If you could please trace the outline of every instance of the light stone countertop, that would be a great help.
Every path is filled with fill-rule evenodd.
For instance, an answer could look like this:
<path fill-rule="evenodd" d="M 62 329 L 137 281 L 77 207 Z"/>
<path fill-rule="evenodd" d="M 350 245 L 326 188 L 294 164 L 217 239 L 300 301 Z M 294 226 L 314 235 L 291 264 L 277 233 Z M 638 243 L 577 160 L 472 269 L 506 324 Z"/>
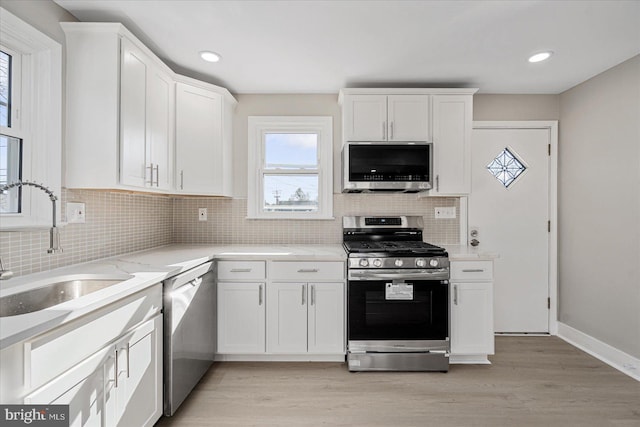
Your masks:
<path fill-rule="evenodd" d="M 500 257 L 499 253 L 480 247 L 474 247 L 467 245 L 442 245 L 448 252 L 450 261 L 463 261 L 490 260 L 494 260 Z"/>
<path fill-rule="evenodd" d="M 243 260 L 341 261 L 346 259 L 346 254 L 341 245 L 201 245 L 176 244 L 65 267 L 15 278 L 0 283 L 0 297 L 40 287 L 51 282 L 52 278 L 64 276 L 66 280 L 82 275 L 96 275 L 123 278 L 122 282 L 82 297 L 35 312 L 21 315 L 0 318 L 0 350 L 61 325 L 156 284 L 162 281 L 213 259 Z"/>

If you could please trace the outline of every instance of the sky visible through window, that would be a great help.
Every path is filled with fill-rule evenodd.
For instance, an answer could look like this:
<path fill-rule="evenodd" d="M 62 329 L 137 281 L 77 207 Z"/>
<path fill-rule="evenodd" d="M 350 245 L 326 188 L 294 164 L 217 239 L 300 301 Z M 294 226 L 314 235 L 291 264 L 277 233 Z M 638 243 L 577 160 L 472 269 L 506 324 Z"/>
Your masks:
<path fill-rule="evenodd" d="M 10 66 L 11 56 L 0 50 L 0 126 L 8 127 L 10 126 L 9 119 L 10 95 Z"/>
<path fill-rule="evenodd" d="M 309 206 L 309 210 L 317 210 L 318 190 L 318 135 L 314 133 L 267 133 L 264 138 L 265 152 L 264 196 L 266 205 L 274 205 L 289 202 L 316 202 Z M 308 171 L 313 172 L 308 174 L 286 174 L 278 173 L 278 170 L 297 171 Z"/>

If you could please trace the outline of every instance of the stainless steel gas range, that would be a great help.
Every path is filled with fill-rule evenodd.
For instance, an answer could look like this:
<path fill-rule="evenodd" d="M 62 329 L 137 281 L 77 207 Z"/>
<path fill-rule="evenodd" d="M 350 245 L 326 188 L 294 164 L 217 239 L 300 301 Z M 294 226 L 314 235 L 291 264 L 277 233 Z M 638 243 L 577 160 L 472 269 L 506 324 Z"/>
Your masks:
<path fill-rule="evenodd" d="M 449 262 L 447 252 L 442 248 L 423 242 L 423 219 L 418 216 L 399 216 L 371 217 L 343 217 L 343 244 L 348 254 L 348 283 L 347 288 L 348 346 L 347 358 L 349 371 L 448 371 L 450 342 L 449 337 Z"/>

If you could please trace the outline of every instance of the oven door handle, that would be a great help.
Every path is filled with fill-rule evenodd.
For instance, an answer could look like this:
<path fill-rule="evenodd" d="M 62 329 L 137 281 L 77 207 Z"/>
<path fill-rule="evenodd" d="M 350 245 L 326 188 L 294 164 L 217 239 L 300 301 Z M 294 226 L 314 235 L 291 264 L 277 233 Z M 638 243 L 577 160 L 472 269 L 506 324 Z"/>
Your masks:
<path fill-rule="evenodd" d="M 352 280 L 380 279 L 394 279 L 399 280 L 410 279 L 445 280 L 449 280 L 449 270 L 445 268 L 440 269 L 426 270 L 402 270 L 404 269 L 393 270 L 377 271 L 365 270 L 349 271 L 349 279 Z"/>

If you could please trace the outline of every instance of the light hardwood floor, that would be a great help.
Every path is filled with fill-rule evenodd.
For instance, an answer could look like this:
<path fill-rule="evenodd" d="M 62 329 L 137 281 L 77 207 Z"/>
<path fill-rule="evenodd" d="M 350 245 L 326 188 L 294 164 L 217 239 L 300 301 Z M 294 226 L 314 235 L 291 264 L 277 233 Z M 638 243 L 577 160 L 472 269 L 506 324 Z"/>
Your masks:
<path fill-rule="evenodd" d="M 344 363 L 215 363 L 174 417 L 159 420 L 157 427 L 252 426 L 535 426 L 640 426 L 640 383 L 555 337 L 509 337 L 496 337 L 496 355 L 491 357 L 492 365 L 452 365 L 448 373 L 349 373 Z"/>

